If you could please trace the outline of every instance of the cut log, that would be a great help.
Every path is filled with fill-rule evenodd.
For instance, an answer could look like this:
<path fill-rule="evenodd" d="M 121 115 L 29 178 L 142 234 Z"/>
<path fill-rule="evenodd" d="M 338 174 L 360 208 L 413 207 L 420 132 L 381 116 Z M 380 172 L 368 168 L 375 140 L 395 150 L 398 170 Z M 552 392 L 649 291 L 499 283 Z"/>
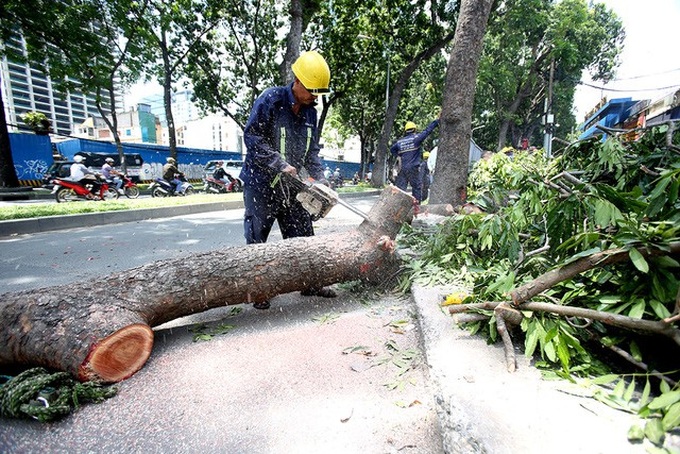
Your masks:
<path fill-rule="evenodd" d="M 361 279 L 371 280 L 384 275 L 385 267 L 394 266 L 396 261 L 393 241 L 403 224 L 411 221 L 413 214 L 413 197 L 392 186 L 383 191 L 379 200 L 368 214 L 370 220 L 347 232 L 230 248 L 190 255 L 175 259 L 158 261 L 91 281 L 0 295 L 0 365 L 20 365 L 41 366 L 69 372 L 82 381 L 117 382 L 130 376 L 142 368 L 151 353 L 153 342 L 153 327 L 178 318 L 221 306 L 264 301 L 277 295 L 319 286 Z"/>

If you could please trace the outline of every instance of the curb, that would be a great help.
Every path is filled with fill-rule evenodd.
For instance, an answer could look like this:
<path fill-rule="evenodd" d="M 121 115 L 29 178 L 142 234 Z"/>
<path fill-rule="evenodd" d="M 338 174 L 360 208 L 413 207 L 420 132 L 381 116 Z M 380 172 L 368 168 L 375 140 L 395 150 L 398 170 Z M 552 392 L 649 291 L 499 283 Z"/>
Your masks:
<path fill-rule="evenodd" d="M 516 348 L 517 370 L 513 373 L 507 372 L 504 349 L 501 342 L 489 346 L 485 339 L 456 326 L 455 319 L 443 310 L 439 303 L 447 292 L 444 287 L 427 288 L 414 285 L 411 290 L 416 311 L 440 423 L 445 453 L 542 454 L 546 452 L 572 454 L 577 452 L 642 454 L 646 451 L 644 446 L 629 443 L 627 439 L 628 428 L 639 422 L 635 416 L 616 410 L 592 398 L 592 390 L 565 381 L 551 381 L 543 379 L 539 370 Z"/>
<path fill-rule="evenodd" d="M 139 221 L 157 218 L 178 216 L 223 210 L 239 209 L 244 207 L 243 200 L 238 201 L 214 202 L 189 205 L 132 210 L 127 210 L 69 215 L 15 220 L 0 221 L 0 238 L 15 235 L 37 233 L 74 228 Z M 352 192 L 339 195 L 345 200 L 363 196 L 369 196 L 380 194 L 379 190 Z"/>

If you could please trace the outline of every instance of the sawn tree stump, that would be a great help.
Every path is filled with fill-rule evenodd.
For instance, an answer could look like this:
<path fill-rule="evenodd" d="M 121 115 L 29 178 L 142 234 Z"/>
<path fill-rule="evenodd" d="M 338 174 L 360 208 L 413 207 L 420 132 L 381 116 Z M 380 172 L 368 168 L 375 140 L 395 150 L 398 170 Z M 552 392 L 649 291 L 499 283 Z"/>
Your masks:
<path fill-rule="evenodd" d="M 174 319 L 221 306 L 262 301 L 280 294 L 352 280 L 376 278 L 383 267 L 394 261 L 393 241 L 403 223 L 410 222 L 413 214 L 413 197 L 393 187 L 387 187 L 369 214 L 370 220 L 347 232 L 230 248 L 188 255 L 177 259 L 158 261 L 90 281 L 0 295 L 0 366 L 13 364 L 42 366 L 69 372 L 82 381 L 116 382 L 129 377 L 144 365 L 151 353 L 153 342 L 153 327 Z"/>

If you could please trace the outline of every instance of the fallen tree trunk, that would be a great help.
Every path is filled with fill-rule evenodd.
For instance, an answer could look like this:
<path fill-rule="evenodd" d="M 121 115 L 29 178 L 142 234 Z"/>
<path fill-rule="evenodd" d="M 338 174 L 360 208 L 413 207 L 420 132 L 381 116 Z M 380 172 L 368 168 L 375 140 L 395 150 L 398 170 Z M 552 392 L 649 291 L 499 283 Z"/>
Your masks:
<path fill-rule="evenodd" d="M 129 377 L 144 365 L 150 355 L 153 343 L 153 327 L 177 318 L 222 306 L 263 301 L 280 294 L 352 280 L 376 278 L 386 266 L 394 265 L 393 242 L 403 223 L 410 223 L 413 213 L 413 198 L 394 187 L 387 187 L 370 213 L 368 220 L 349 232 L 229 248 L 151 263 L 91 281 L 0 295 L 0 365 L 36 365 L 67 371 L 82 381 L 116 382 Z"/>

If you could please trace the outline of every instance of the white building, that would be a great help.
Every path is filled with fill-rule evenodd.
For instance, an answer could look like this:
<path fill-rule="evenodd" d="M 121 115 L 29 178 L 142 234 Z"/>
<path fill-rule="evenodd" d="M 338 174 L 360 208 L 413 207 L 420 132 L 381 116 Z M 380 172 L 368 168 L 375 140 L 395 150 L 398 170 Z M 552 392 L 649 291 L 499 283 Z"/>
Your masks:
<path fill-rule="evenodd" d="M 234 151 L 244 154 L 245 150 L 243 143 L 243 134 L 237 123 L 230 118 L 220 115 L 212 114 L 201 118 L 187 122 L 178 128 L 177 139 L 178 145 L 186 147 L 222 151 Z"/>

